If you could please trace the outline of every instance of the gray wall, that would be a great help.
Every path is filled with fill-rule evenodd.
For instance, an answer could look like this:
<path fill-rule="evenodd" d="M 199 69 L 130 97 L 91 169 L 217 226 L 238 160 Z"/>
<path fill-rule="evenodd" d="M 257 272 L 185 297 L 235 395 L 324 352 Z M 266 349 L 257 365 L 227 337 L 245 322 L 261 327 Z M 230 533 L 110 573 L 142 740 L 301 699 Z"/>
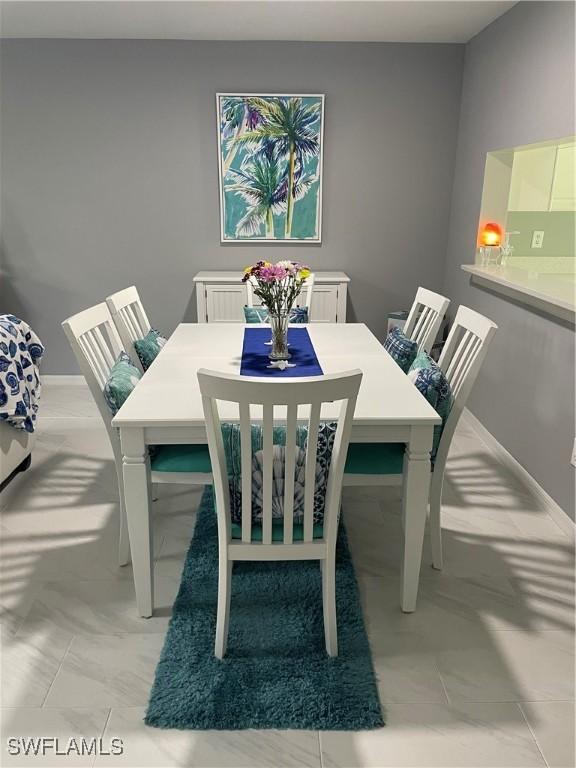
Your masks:
<path fill-rule="evenodd" d="M 265 254 L 307 260 L 314 269 L 344 269 L 351 277 L 349 319 L 365 321 L 382 338 L 386 311 L 408 306 L 418 284 L 447 292 L 454 304 L 465 303 L 490 316 L 501 326 L 471 400 L 471 409 L 564 508 L 573 511 L 573 470 L 568 464 L 574 436 L 574 330 L 470 285 L 459 264 L 473 261 L 486 151 L 573 134 L 573 6 L 568 3 L 521 3 L 467 45 L 455 178 L 452 191 L 464 47 L 451 45 L 240 43 L 129 41 L 16 40 L 2 41 L 2 284 L 1 309 L 22 315 L 38 330 L 47 346 L 45 373 L 73 373 L 77 369 L 59 325 L 62 319 L 128 284 L 137 283 L 154 323 L 168 333 L 182 319 L 195 319 L 192 277 L 200 268 L 237 269 Z M 326 124 L 323 246 L 220 246 L 219 236 L 214 93 L 219 90 L 326 92 Z M 453 210 L 448 228 L 451 189 Z"/>
<path fill-rule="evenodd" d="M 569 464 L 574 438 L 574 328 L 470 284 L 460 265 L 473 262 L 481 197 L 485 157 L 488 151 L 574 134 L 574 5 L 572 3 L 521 3 L 471 41 L 466 50 L 459 137 L 444 288 L 455 304 L 464 303 L 490 317 L 500 326 L 470 401 L 470 409 L 564 509 L 574 515 L 574 470 Z"/>
<path fill-rule="evenodd" d="M 418 284 L 440 289 L 446 246 L 460 100 L 463 47 L 456 45 L 243 43 L 139 41 L 6 40 L 2 44 L 2 195 L 4 266 L 2 307 L 23 316 L 36 328 L 47 346 L 44 373 L 77 371 L 59 322 L 129 283 L 137 284 L 154 324 L 168 333 L 184 318 L 195 319 L 192 277 L 200 269 L 239 269 L 259 257 L 302 259 L 318 270 L 343 269 L 351 276 L 349 319 L 365 321 L 383 338 L 386 311 L 409 306 Z M 215 93 L 220 90 L 319 92 L 326 93 L 323 246 L 220 246 L 219 234 L 215 115 Z"/>

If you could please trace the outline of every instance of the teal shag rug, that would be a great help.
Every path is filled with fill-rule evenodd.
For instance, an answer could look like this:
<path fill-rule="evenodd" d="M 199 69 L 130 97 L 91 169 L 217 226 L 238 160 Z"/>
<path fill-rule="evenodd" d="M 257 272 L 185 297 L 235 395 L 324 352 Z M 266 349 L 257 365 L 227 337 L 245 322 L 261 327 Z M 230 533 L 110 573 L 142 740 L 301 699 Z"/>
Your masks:
<path fill-rule="evenodd" d="M 282 562 L 236 562 L 233 567 L 231 607 L 227 654 L 223 660 L 215 659 L 214 648 L 218 571 L 217 525 L 211 486 L 206 488 L 200 506 L 193 538 L 185 563 L 180 587 L 156 674 L 144 723 L 153 727 L 187 729 L 281 729 L 360 730 L 384 726 L 367 636 L 365 631 L 355 575 L 343 525 L 338 537 L 336 582 L 339 656 L 332 659 L 325 653 L 320 570 L 318 561 Z"/>

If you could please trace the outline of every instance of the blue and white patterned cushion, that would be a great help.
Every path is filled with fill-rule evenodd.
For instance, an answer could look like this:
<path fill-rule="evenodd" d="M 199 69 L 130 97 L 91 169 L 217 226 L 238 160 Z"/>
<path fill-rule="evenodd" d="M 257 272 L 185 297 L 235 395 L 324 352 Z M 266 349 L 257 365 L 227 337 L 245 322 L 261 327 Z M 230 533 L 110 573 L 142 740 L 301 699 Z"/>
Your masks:
<path fill-rule="evenodd" d="M 113 415 L 117 413 L 137 384 L 141 377 L 141 371 L 135 366 L 130 358 L 125 352 L 121 352 L 118 357 L 109 374 L 104 386 L 103 393 L 105 400 Z"/>
<path fill-rule="evenodd" d="M 233 423 L 222 423 L 222 433 L 227 464 L 230 495 L 231 518 L 233 523 L 241 524 L 242 491 L 240 426 Z M 332 421 L 319 424 L 316 463 L 316 476 L 314 498 L 314 524 L 320 524 L 323 520 L 328 474 L 337 424 Z M 283 518 L 286 429 L 282 425 L 273 428 L 273 518 Z M 262 502 L 263 432 L 260 426 L 252 424 L 252 522 L 259 523 L 262 519 Z M 302 523 L 304 508 L 303 488 L 308 431 L 307 425 L 299 425 L 297 429 L 296 439 L 295 496 L 293 512 L 295 523 Z"/>
<path fill-rule="evenodd" d="M 384 343 L 384 348 L 390 355 L 405 373 L 407 373 L 415 358 L 417 353 L 417 343 L 408 339 L 402 331 L 395 326 L 388 335 Z"/>
<path fill-rule="evenodd" d="M 305 307 L 293 307 L 290 314 L 290 323 L 299 324 L 307 324 L 309 320 L 308 313 L 308 309 Z"/>
<path fill-rule="evenodd" d="M 45 348 L 27 323 L 11 314 L 0 315 L 0 420 L 5 421 L 14 427 L 30 433 L 34 433 L 41 387 L 39 372 L 39 364 Z"/>
<path fill-rule="evenodd" d="M 448 418 L 453 402 L 453 397 L 449 383 L 443 371 L 433 359 L 425 352 L 420 352 L 416 357 L 409 370 L 408 377 L 442 418 L 442 424 L 434 426 L 433 446 L 431 454 L 432 462 L 435 459 L 444 426 Z"/>

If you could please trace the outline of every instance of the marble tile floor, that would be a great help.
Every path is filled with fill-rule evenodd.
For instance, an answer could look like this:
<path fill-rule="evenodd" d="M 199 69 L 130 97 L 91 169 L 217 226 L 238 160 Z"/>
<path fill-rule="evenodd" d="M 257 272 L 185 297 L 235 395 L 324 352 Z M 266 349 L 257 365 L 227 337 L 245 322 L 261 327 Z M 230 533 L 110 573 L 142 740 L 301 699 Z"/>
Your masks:
<path fill-rule="evenodd" d="M 432 571 L 426 542 L 417 612 L 404 616 L 398 606 L 401 537 L 399 489 L 345 489 L 344 512 L 387 725 L 383 729 L 361 733 L 288 731 L 196 732 L 165 731 L 144 727 L 142 719 L 200 497 L 200 490 L 163 486 L 154 508 L 157 610 L 150 621 L 136 617 L 130 566 L 121 570 L 116 564 L 117 508 L 115 473 L 105 432 L 85 386 L 46 385 L 32 470 L 0 498 L 0 575 L 2 740 L 0 746 L 0 766 L 195 766 L 300 766 L 349 768 L 394 766 L 495 768 L 574 765 L 574 554 L 572 542 L 465 422 L 457 432 L 449 462 L 444 501 L 445 569 Z M 75 757 L 8 755 L 7 738 L 38 736 L 85 739 L 123 739 L 124 754 Z"/>

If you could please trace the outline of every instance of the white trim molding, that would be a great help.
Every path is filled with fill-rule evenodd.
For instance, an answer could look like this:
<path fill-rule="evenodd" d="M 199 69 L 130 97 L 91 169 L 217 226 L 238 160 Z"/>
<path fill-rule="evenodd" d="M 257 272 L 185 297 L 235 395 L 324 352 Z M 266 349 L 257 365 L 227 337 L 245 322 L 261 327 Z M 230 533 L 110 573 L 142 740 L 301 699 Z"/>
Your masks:
<path fill-rule="evenodd" d="M 576 524 L 569 516 L 520 463 L 486 428 L 466 407 L 462 414 L 462 419 L 494 453 L 500 461 L 535 497 L 544 511 L 548 514 L 565 535 L 571 538 L 576 537 Z"/>

